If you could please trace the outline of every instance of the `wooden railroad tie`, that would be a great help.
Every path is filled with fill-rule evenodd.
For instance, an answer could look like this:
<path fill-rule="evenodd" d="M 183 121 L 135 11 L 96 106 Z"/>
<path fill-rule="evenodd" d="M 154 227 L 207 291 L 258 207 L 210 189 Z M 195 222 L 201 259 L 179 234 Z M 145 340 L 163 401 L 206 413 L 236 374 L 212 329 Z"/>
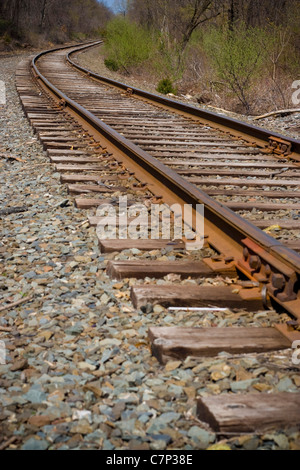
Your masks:
<path fill-rule="evenodd" d="M 179 274 L 182 278 L 213 277 L 224 275 L 232 278 L 238 275 L 233 265 L 229 265 L 227 270 L 226 268 L 219 271 L 215 271 L 201 261 L 192 262 L 176 261 L 170 261 L 166 262 L 141 260 L 133 261 L 127 260 L 129 261 L 109 261 L 107 268 L 107 273 L 111 278 L 118 279 L 131 278 L 142 279 L 146 277 L 161 278 L 169 274 Z"/>
<path fill-rule="evenodd" d="M 99 240 L 99 245 L 101 253 L 122 252 L 120 251 L 136 248 L 142 251 L 146 251 L 159 250 L 169 248 L 173 250 L 177 249 L 181 250 L 185 249 L 185 245 L 184 241 L 180 240 L 173 241 L 169 239 L 167 240 L 153 240 L 149 239 L 143 240 L 142 239 L 138 240 L 124 239 L 126 240 L 113 239 L 115 240 Z"/>
<path fill-rule="evenodd" d="M 168 360 L 175 359 L 184 360 L 187 356 L 198 357 L 212 357 L 216 356 L 221 352 L 226 352 L 232 354 L 260 353 L 291 348 L 291 342 L 278 331 L 274 328 L 257 328 L 249 327 L 203 328 L 171 327 L 151 327 L 148 332 L 152 353 L 160 363 L 165 364 Z"/>
<path fill-rule="evenodd" d="M 286 427 L 299 426 L 300 422 L 300 393 L 295 393 L 281 392 L 283 393 L 261 394 L 251 393 L 246 395 L 244 394 L 223 394 L 219 396 L 200 398 L 197 401 L 197 417 L 202 421 L 208 423 L 215 432 L 219 432 L 225 435 L 228 433 L 242 433 L 265 432 L 270 429 L 283 429 Z"/>
<path fill-rule="evenodd" d="M 172 285 L 145 285 L 141 286 L 134 286 L 131 290 L 131 298 L 135 308 L 140 308 L 148 304 L 159 304 L 166 307 L 172 306 L 177 307 L 228 307 L 253 311 L 263 308 L 263 303 L 261 293 L 259 288 L 245 289 L 239 289 L 238 286 L 225 287 L 221 286 L 194 286 L 180 285 L 176 286 Z M 233 292 L 235 287 L 238 292 Z"/>

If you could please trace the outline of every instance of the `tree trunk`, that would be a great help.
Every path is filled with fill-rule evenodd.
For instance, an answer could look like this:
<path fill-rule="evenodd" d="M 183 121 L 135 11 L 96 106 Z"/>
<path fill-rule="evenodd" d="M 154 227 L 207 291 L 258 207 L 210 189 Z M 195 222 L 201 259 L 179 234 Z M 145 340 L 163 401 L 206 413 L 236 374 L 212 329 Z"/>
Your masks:
<path fill-rule="evenodd" d="M 239 17 L 238 0 L 231 0 L 230 5 L 230 7 L 228 13 L 228 20 L 229 30 L 232 31 L 233 31 L 236 23 Z"/>
<path fill-rule="evenodd" d="M 40 27 L 40 31 L 42 32 L 44 28 L 44 26 L 46 15 L 47 4 L 47 0 L 43 0 L 42 5 L 41 16 Z"/>
<path fill-rule="evenodd" d="M 21 1 L 22 0 L 15 0 L 15 6 L 13 16 L 13 21 L 16 27 L 17 31 L 19 30 L 20 17 Z"/>

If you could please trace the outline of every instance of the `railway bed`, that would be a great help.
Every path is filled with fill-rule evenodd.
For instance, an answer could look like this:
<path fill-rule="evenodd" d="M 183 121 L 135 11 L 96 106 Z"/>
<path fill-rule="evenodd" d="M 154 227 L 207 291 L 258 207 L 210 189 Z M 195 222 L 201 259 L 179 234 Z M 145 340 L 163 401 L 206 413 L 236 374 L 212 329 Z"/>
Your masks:
<path fill-rule="evenodd" d="M 155 261 L 111 259 L 107 266 L 107 275 L 114 279 L 137 279 L 130 290 L 134 308 L 150 313 L 156 305 L 185 312 L 196 311 L 200 315 L 198 327 L 152 327 L 148 329 L 152 353 L 162 363 L 215 356 L 224 352 L 231 355 L 287 350 L 300 338 L 299 328 L 300 304 L 298 289 L 300 264 L 298 235 L 299 187 L 299 142 L 276 135 L 269 139 L 263 131 L 256 132 L 243 124 L 219 122 L 220 117 L 187 115 L 189 110 L 169 110 L 169 102 L 149 104 L 145 97 L 134 100 L 139 91 L 127 87 L 121 91 L 111 90 L 89 71 L 84 74 L 65 61 L 66 52 L 78 51 L 78 47 L 45 53 L 34 60 L 34 80 L 28 60 L 21 63 L 17 73 L 17 86 L 24 110 L 56 170 L 61 173 L 61 181 L 75 197 L 76 207 L 89 210 L 89 224 L 96 227 L 102 253 L 118 253 L 134 248 L 146 253 L 157 250 L 173 254 L 176 260 Z M 103 220 L 96 211 L 104 203 L 116 208 L 118 220 L 123 216 L 116 200 L 125 195 L 130 207 L 140 202 L 150 211 L 151 205 L 191 204 L 195 212 L 196 204 L 205 204 L 204 249 L 189 251 L 187 239 L 135 240 L 118 238 L 105 240 L 98 235 Z M 222 433 L 260 431 L 270 427 L 280 428 L 300 424 L 299 394 L 272 394 L 256 392 L 239 395 L 228 393 L 222 403 L 223 396 L 197 398 L 198 419 L 209 424 L 214 431 Z M 249 312 L 250 316 L 263 309 L 284 311 L 283 321 L 266 328 L 233 328 L 203 328 L 200 311 L 215 309 Z M 139 225 L 149 230 L 147 213 Z M 216 285 L 207 285 L 205 279 L 216 279 Z M 195 282 L 187 285 L 181 282 L 186 278 Z M 260 228 L 266 229 L 277 237 L 272 237 Z M 52 85 L 46 94 L 47 79 Z M 169 279 L 158 284 L 154 279 Z M 172 220 L 172 234 L 176 220 L 175 216 Z"/>

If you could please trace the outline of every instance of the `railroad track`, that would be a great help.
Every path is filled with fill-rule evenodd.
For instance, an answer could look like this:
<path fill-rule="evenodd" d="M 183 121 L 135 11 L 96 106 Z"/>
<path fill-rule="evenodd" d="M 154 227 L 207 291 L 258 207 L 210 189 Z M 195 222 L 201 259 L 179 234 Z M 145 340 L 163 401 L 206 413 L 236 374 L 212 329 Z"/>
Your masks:
<path fill-rule="evenodd" d="M 299 208 L 300 142 L 230 119 L 119 84 L 98 76 L 77 66 L 71 58 L 73 54 L 95 44 L 48 51 L 21 63 L 17 72 L 17 86 L 24 110 L 57 171 L 61 172 L 61 180 L 75 197 L 77 208 L 90 209 L 89 223 L 96 227 L 102 252 L 115 252 L 135 248 L 146 251 L 157 250 L 174 254 L 175 261 L 110 260 L 106 274 L 115 279 L 133 278 L 137 279 L 170 277 L 170 285 L 140 282 L 130 290 L 133 305 L 147 312 L 156 304 L 176 309 L 230 308 L 247 310 L 250 314 L 260 309 L 272 308 L 286 313 L 281 322 L 269 328 L 240 328 L 237 336 L 237 328 L 150 328 L 149 337 L 153 353 L 163 365 L 170 359 L 182 360 L 188 357 L 212 356 L 224 351 L 231 354 L 260 353 L 290 348 L 293 342 L 300 340 L 300 308 L 299 277 L 300 273 Z M 300 423 L 299 394 L 269 394 L 232 396 L 198 399 L 198 416 L 220 432 L 251 431 L 270 425 L 282 426 Z M 167 208 L 189 206 L 192 210 L 189 228 L 195 233 L 200 205 L 204 205 L 205 227 L 202 242 L 203 250 L 189 251 L 189 239 L 174 237 L 178 215 L 174 209 L 171 219 L 170 236 L 163 239 L 144 238 L 137 240 L 114 235 L 109 240 L 98 235 L 106 219 L 96 209 L 104 204 L 114 208 L 119 230 L 124 208 L 117 201 L 126 196 L 126 209 L 141 203 L 146 210 L 139 225 L 148 236 L 151 205 Z M 215 278 L 227 281 L 215 286 L 179 284 L 178 279 L 198 279 Z"/>

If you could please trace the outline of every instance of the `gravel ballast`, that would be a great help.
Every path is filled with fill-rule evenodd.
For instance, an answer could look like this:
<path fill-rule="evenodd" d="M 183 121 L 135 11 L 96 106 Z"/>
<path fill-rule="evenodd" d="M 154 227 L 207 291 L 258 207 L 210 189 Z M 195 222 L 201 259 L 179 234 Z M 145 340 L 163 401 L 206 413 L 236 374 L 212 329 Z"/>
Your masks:
<path fill-rule="evenodd" d="M 219 357 L 170 362 L 164 367 L 151 355 L 148 339 L 148 328 L 152 326 L 174 326 L 174 313 L 158 305 L 146 310 L 135 310 L 130 301 L 130 286 L 145 282 L 128 279 L 113 281 L 106 276 L 105 269 L 109 259 L 142 259 L 172 260 L 176 254 L 163 251 L 147 253 L 131 250 L 118 254 L 103 255 L 99 251 L 95 230 L 86 224 L 87 212 L 75 209 L 73 199 L 59 179 L 25 118 L 15 89 L 14 76 L 20 57 L 1 58 L 0 79 L 6 81 L 7 105 L 1 107 L 1 140 L 0 149 L 1 189 L 0 202 L 2 238 L 0 244 L 1 275 L 0 280 L 0 339 L 6 350 L 5 364 L 0 365 L 0 448 L 30 450 L 62 449 L 143 450 L 196 450 L 213 448 L 221 444 L 225 449 L 300 449 L 299 429 L 275 430 L 260 434 L 219 436 L 196 418 L 196 397 L 233 393 L 291 392 L 299 393 L 299 368 L 292 364 L 292 349 L 276 353 L 250 354 L 240 357 L 221 353 Z M 176 325 L 192 327 L 269 326 L 287 319 L 285 315 L 263 311 L 253 313 L 225 311 L 188 312 L 176 311 Z M 183 284 L 226 285 L 232 283 L 231 279 L 196 279 L 176 282 Z M 146 279 L 146 283 L 161 284 L 170 283 L 171 277 L 160 280 Z M 19 212 L 6 213 L 17 207 L 24 208 Z"/>

